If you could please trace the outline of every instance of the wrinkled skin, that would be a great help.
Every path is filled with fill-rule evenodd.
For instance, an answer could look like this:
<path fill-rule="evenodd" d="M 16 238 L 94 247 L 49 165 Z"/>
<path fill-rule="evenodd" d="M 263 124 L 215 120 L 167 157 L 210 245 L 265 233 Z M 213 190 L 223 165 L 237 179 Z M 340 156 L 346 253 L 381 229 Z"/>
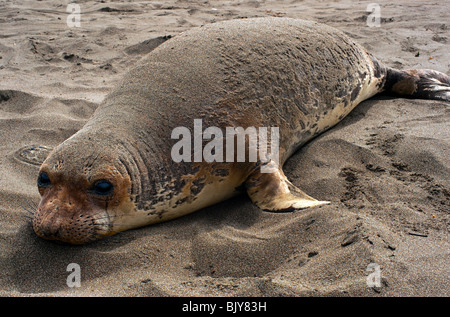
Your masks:
<path fill-rule="evenodd" d="M 131 70 L 99 106 L 93 116 L 81 130 L 56 148 L 41 166 L 38 184 L 42 198 L 33 221 L 33 228 L 37 235 L 46 239 L 81 244 L 125 230 L 175 218 L 232 197 L 241 189 L 246 191 L 254 203 L 264 211 L 291 211 L 324 204 L 307 195 L 288 181 L 282 170 L 283 163 L 304 143 L 338 123 L 362 101 L 385 90 L 411 97 L 450 100 L 448 75 L 428 70 L 401 72 L 386 67 L 340 31 L 317 23 L 285 18 L 260 18 L 227 21 L 192 29 L 160 45 Z M 193 128 L 194 119 L 202 119 L 203 127 L 217 127 L 224 131 L 226 127 L 278 127 L 280 132 L 280 158 L 273 173 L 260 173 L 260 164 L 275 165 L 273 161 L 217 162 L 173 162 L 170 151 L 177 140 L 171 139 L 171 132 L 177 127 Z"/>

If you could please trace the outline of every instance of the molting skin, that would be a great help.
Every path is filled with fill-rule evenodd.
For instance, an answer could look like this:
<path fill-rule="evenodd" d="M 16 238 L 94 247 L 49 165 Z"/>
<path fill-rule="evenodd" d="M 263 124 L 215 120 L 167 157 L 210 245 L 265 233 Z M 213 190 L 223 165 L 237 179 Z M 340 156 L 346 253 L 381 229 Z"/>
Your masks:
<path fill-rule="evenodd" d="M 303 144 L 339 122 L 362 101 L 382 91 L 387 91 L 407 97 L 436 99 L 450 101 L 450 81 L 447 75 L 431 70 L 398 71 L 387 67 L 340 31 L 318 23 L 286 18 L 256 18 L 225 21 L 192 29 L 163 43 L 139 62 L 106 97 L 83 128 L 52 151 L 41 167 L 37 183 L 42 197 L 33 221 L 33 228 L 38 236 L 48 239 L 80 244 L 125 230 L 179 217 L 234 196 L 241 190 L 245 190 L 254 204 L 263 210 L 275 212 L 292 211 L 329 203 L 314 199 L 290 183 L 282 171 L 283 163 Z M 170 155 L 176 141 L 170 137 L 176 127 L 185 127 L 192 130 L 195 119 L 201 119 L 204 127 L 218 127 L 224 136 L 227 127 L 275 127 L 279 128 L 279 165 L 272 161 L 240 162 L 236 158 L 231 162 L 175 162 Z M 272 168 L 273 173 L 261 173 L 261 163 Z"/>

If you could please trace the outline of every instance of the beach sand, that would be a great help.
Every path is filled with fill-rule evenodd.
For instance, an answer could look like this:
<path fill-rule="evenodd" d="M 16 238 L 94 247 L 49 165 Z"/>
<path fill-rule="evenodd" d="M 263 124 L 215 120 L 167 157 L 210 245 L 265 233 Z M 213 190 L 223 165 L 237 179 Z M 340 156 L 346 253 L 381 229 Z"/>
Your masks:
<path fill-rule="evenodd" d="M 80 129 L 121 76 L 142 57 L 169 37 L 202 24 L 237 18 L 271 16 L 302 18 L 328 24 L 344 31 L 389 66 L 401 69 L 429 68 L 450 74 L 448 3 L 436 1 L 378 1 L 381 11 L 381 27 L 368 27 L 366 7 L 371 1 L 264 1 L 254 0 L 226 1 L 76 1 L 81 7 L 81 27 L 68 28 L 66 21 L 68 1 L 0 0 L 0 296 L 403 296 L 449 296 L 449 121 L 448 103 L 436 101 L 399 99 L 377 96 L 362 103 L 337 126 L 310 142 L 289 159 L 285 166 L 286 175 L 297 186 L 317 199 L 331 201 L 330 205 L 298 212 L 280 214 L 264 212 L 252 205 L 248 197 L 241 196 L 172 221 L 130 231 L 84 246 L 70 246 L 44 241 L 33 234 L 26 209 L 34 209 L 39 201 L 36 181 L 39 162 L 48 151 Z M 81 271 L 81 287 L 68 288 L 66 280 L 70 273 L 66 269 L 70 263 L 79 264 Z"/>

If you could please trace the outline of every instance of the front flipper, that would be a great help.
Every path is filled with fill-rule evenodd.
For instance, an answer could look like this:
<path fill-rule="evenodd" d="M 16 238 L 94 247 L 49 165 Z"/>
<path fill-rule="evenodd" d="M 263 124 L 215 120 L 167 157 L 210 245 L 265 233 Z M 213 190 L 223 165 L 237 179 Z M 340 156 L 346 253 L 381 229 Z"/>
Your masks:
<path fill-rule="evenodd" d="M 328 201 L 319 201 L 306 194 L 291 183 L 284 174 L 281 169 L 276 169 L 271 173 L 261 173 L 259 168 L 250 175 L 245 184 L 248 194 L 254 204 L 264 211 L 279 212 L 289 212 L 310 207 L 328 204 Z"/>

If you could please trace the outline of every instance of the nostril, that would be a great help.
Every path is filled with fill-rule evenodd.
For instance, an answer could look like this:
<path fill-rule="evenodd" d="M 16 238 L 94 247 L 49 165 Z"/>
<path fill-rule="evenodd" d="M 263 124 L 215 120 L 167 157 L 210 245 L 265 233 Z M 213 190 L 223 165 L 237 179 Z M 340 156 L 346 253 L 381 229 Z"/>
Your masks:
<path fill-rule="evenodd" d="M 55 238 L 60 237 L 61 233 L 61 229 L 60 226 L 56 226 L 52 224 L 47 224 L 49 225 L 41 225 L 39 228 L 40 235 L 44 238 Z"/>
<path fill-rule="evenodd" d="M 63 234 L 64 228 L 64 221 L 56 211 L 59 209 L 56 206 L 54 210 L 55 211 L 42 214 L 42 210 L 38 213 L 33 221 L 33 229 L 37 235 L 43 238 L 50 239 L 56 239 L 60 238 Z"/>

